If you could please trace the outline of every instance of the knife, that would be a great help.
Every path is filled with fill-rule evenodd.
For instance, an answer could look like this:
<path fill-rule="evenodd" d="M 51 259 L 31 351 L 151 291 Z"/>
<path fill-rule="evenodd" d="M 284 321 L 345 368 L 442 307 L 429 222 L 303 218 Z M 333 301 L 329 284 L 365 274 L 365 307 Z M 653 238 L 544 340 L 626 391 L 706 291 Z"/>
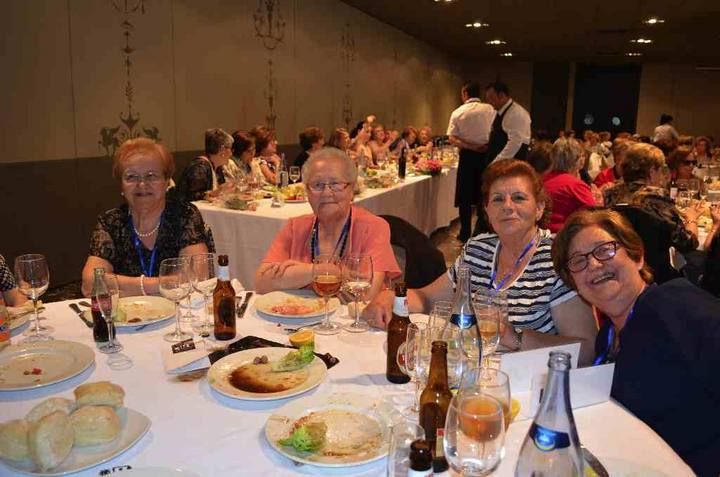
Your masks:
<path fill-rule="evenodd" d="M 79 317 L 85 324 L 87 327 L 92 328 L 94 327 L 93 323 L 86 319 L 83 315 L 83 313 L 79 306 L 75 303 L 72 303 L 68 305 Z"/>
<path fill-rule="evenodd" d="M 252 297 L 254 293 L 254 292 L 250 291 L 246 292 L 243 303 L 237 308 L 237 310 L 236 315 L 238 319 L 242 319 L 243 318 L 249 304 L 249 302 Z"/>

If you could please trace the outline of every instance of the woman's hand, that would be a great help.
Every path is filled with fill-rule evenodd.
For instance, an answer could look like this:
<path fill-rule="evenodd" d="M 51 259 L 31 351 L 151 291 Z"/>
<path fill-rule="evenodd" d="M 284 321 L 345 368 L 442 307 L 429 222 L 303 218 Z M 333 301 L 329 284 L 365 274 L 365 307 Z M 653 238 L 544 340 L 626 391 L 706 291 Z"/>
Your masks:
<path fill-rule="evenodd" d="M 373 299 L 362 312 L 362 317 L 373 327 L 381 329 L 385 329 L 387 325 L 392 317 L 392 308 L 394 300 L 394 293 L 388 289 L 379 293 L 374 300 Z"/>
<path fill-rule="evenodd" d="M 684 213 L 686 221 L 686 223 L 696 223 L 699 216 L 703 213 L 705 205 L 700 201 L 694 201 L 691 205 L 685 209 Z"/>
<path fill-rule="evenodd" d="M 716 224 L 720 224 L 720 203 L 712 203 L 710 207 L 710 212 L 712 220 L 714 225 Z"/>

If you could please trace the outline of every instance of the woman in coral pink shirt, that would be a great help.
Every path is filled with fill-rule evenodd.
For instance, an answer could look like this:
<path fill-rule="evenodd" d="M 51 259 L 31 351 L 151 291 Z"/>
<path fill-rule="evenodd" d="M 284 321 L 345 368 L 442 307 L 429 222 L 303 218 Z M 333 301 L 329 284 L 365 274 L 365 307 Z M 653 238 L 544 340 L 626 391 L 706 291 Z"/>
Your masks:
<path fill-rule="evenodd" d="M 401 274 L 390 243 L 390 229 L 386 221 L 361 208 L 352 206 L 353 191 L 357 176 L 357 168 L 344 152 L 334 148 L 325 148 L 312 155 L 303 166 L 302 175 L 309 201 L 314 213 L 290 219 L 273 241 L 255 276 L 255 287 L 260 294 L 276 290 L 304 288 L 312 283 L 312 258 L 321 254 L 335 254 L 341 257 L 361 254 L 370 255 L 373 259 L 374 273 L 372 285 L 366 299 L 372 299 L 382 288 L 386 275 L 395 278 Z"/>
<path fill-rule="evenodd" d="M 581 167 L 584 156 L 582 147 L 575 139 L 563 139 L 555 142 L 551 151 L 552 170 L 543 177 L 544 185 L 547 193 L 551 199 L 551 214 L 548 228 L 554 233 L 558 232 L 564 224 L 566 219 L 570 214 L 579 209 L 597 205 L 589 186 L 578 177 L 578 173 Z"/>

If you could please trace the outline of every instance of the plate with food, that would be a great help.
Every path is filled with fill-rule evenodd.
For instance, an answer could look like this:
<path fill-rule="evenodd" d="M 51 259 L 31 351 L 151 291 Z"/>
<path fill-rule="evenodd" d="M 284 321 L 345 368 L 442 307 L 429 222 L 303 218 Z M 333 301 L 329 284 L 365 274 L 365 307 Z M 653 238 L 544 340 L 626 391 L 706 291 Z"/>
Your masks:
<path fill-rule="evenodd" d="M 56 476 L 72 474 L 90 468 L 114 458 L 134 446 L 147 432 L 151 425 L 150 419 L 137 411 L 123 407 L 124 390 L 118 385 L 106 381 L 83 384 L 74 390 L 75 399 L 52 397 L 40 402 L 23 417 L 0 423 L 0 454 L 3 464 L 12 470 L 35 476 Z"/>
<path fill-rule="evenodd" d="M 324 300 L 316 295 L 312 290 L 289 290 L 287 291 L 275 291 L 258 297 L 255 302 L 255 307 L 259 312 L 273 317 L 289 319 L 301 319 L 316 318 L 324 315 L 325 311 Z M 340 307 L 340 301 L 336 298 L 330 298 L 328 305 L 328 312 L 333 313 Z"/>
<path fill-rule="evenodd" d="M 0 391 L 14 391 L 32 389 L 57 383 L 73 377 L 81 373 L 91 366 L 94 362 L 95 353 L 91 348 L 83 344 L 69 341 L 55 340 L 51 341 L 11 345 L 0 352 Z"/>
<path fill-rule="evenodd" d="M 208 372 L 207 379 L 211 387 L 221 394 L 236 399 L 260 401 L 280 399 L 298 395 L 319 386 L 327 377 L 327 368 L 323 361 L 316 357 L 311 346 L 304 346 L 299 349 L 283 348 L 257 348 L 240 351 L 227 356 L 214 363 Z"/>
<path fill-rule="evenodd" d="M 302 203 L 307 202 L 307 196 L 304 184 L 299 183 L 297 184 L 292 184 L 280 189 L 281 192 L 286 203 Z"/>
<path fill-rule="evenodd" d="M 114 323 L 116 328 L 134 328 L 174 318 L 175 314 L 175 304 L 167 299 L 157 296 L 136 296 L 134 297 L 124 297 L 119 300 L 117 316 L 115 318 Z M 84 310 L 85 318 L 92 322 L 93 318 L 90 310 Z"/>
<path fill-rule="evenodd" d="M 366 464 L 381 459 L 387 455 L 391 427 L 398 417 L 397 413 L 391 404 L 375 396 L 353 393 L 337 393 L 331 395 L 313 396 L 291 402 L 276 411 L 269 417 L 265 427 L 265 435 L 269 443 L 275 450 L 294 461 L 324 467 L 344 467 Z"/>

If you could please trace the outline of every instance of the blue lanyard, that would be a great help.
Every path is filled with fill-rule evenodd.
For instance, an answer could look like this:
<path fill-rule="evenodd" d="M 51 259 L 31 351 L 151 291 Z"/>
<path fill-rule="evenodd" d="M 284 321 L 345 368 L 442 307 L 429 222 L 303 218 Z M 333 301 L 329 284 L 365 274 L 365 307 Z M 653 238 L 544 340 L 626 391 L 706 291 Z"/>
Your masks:
<path fill-rule="evenodd" d="M 593 365 L 603 364 L 607 362 L 611 352 L 615 336 L 615 328 L 611 323 L 608 330 L 607 339 L 607 343 L 604 352 L 598 355 L 594 360 Z M 634 314 L 634 303 L 627 317 L 625 324 L 626 326 L 630 321 Z"/>
<path fill-rule="evenodd" d="M 535 235 L 528 244 L 524 248 L 522 252 L 515 262 L 512 270 L 509 272 L 501 279 L 499 284 L 495 285 L 495 281 L 497 277 L 497 265 L 493 270 L 490 279 L 489 288 L 497 290 L 501 290 L 504 285 L 509 278 L 516 272 L 520 264 L 535 243 L 536 237 Z M 499 250 L 498 252 L 498 263 L 499 261 Z"/>
<path fill-rule="evenodd" d="M 334 256 L 340 245 L 340 252 L 337 257 L 342 257 L 345 251 L 348 239 L 352 215 L 352 210 L 351 210 L 333 251 Z M 313 262 L 316 257 L 320 255 L 319 244 L 319 225 L 316 218 L 313 225 L 313 229 L 311 237 L 311 253 Z"/>
<path fill-rule="evenodd" d="M 129 213 L 129 225 L 131 230 L 133 243 L 139 258 L 142 274 L 151 278 L 156 258 L 157 250 L 157 238 L 155 245 L 152 249 L 148 268 L 146 268 L 146 264 L 144 259 L 144 255 L 142 250 L 143 246 L 139 238 L 135 232 L 135 228 L 132 222 L 132 217 Z M 158 231 L 158 239 L 159 237 L 159 231 L 162 226 L 164 212 L 160 219 L 160 225 Z"/>

